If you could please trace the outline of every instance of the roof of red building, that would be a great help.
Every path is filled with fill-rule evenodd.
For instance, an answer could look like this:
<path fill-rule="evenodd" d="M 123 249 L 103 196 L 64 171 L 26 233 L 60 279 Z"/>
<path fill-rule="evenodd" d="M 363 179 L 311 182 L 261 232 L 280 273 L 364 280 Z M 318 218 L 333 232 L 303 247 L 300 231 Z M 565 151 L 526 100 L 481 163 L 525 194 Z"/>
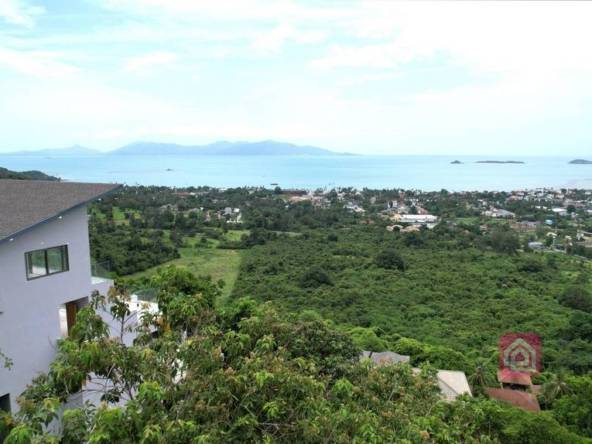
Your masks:
<path fill-rule="evenodd" d="M 515 390 L 494 388 L 487 388 L 486 392 L 491 398 L 508 403 L 516 407 L 529 411 L 536 412 L 540 412 L 540 407 L 536 396 L 530 393 L 519 390 Z"/>
<path fill-rule="evenodd" d="M 512 370 L 508 368 L 498 370 L 497 375 L 498 380 L 500 383 L 521 385 L 526 386 L 532 385 L 531 377 L 529 373 L 521 372 Z"/>

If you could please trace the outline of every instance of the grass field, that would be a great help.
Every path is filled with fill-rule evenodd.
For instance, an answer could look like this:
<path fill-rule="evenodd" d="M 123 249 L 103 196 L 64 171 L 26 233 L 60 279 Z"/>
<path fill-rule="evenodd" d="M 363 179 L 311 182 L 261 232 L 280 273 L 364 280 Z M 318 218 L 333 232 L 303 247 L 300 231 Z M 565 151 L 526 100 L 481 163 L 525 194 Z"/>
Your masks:
<path fill-rule="evenodd" d="M 125 212 L 120 209 L 119 207 L 115 206 L 114 206 L 112 211 L 113 213 L 113 217 L 115 224 L 129 224 L 129 220 L 125 217 Z M 136 217 L 139 217 L 139 213 L 135 210 L 128 209 L 127 212 L 132 214 Z"/>
<path fill-rule="evenodd" d="M 180 258 L 165 263 L 141 272 L 125 277 L 132 278 L 137 278 L 154 274 L 158 268 L 170 265 L 188 269 L 195 274 L 201 276 L 211 276 L 215 282 L 221 280 L 225 283 L 222 292 L 222 297 L 219 303 L 223 303 L 231 293 L 237 278 L 242 257 L 242 250 L 222 249 L 216 248 L 218 244 L 217 240 L 208 239 L 207 244 L 201 244 L 201 234 L 194 237 L 185 239 L 187 247 L 179 248 Z M 239 240 L 241 236 L 248 231 L 233 230 L 226 233 L 225 238 L 228 240 Z"/>

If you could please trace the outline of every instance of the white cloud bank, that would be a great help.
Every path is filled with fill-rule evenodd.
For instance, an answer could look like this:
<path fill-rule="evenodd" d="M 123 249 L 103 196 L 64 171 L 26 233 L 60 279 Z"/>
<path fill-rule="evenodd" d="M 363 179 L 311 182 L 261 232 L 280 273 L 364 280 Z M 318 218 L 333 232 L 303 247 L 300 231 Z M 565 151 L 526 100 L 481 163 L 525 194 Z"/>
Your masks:
<path fill-rule="evenodd" d="M 159 66 L 169 66 L 177 60 L 177 55 L 170 52 L 153 52 L 151 53 L 145 54 L 128 59 L 124 65 L 124 69 L 129 72 L 136 73 L 145 73 Z"/>
<path fill-rule="evenodd" d="M 24 120 L 56 138 L 54 145 L 77 143 L 111 146 L 137 139 L 158 138 L 182 142 L 205 142 L 221 138 L 236 139 L 275 138 L 322 145 L 346 151 L 394 153 L 427 153 L 514 152 L 518 147 L 532 153 L 585 153 L 592 144 L 592 128 L 580 123 L 592 115 L 592 52 L 588 50 L 592 37 L 592 2 L 401 2 L 381 1 L 313 2 L 246 0 L 94 0 L 110 18 L 109 25 L 39 38 L 39 48 L 33 39 L 0 48 L 0 64 L 23 77 L 4 84 L 0 73 L 0 93 L 17 108 L 0 110 L 0 116 L 9 128 L 4 137 L 20 140 Z M 0 0 L 0 17 L 27 28 L 42 11 L 19 0 Z M 76 42 L 82 60 L 72 60 L 69 43 Z M 561 146 L 551 144 L 564 133 L 566 142 Z M 419 79 L 422 66 L 436 67 Z M 23 99 L 15 91 L 35 91 Z M 26 143 L 35 148 L 34 134 Z"/>
<path fill-rule="evenodd" d="M 24 0 L 0 0 L 0 19 L 1 19 L 10 24 L 28 27 L 32 27 L 35 23 L 35 19 L 44 13 L 45 9 L 40 6 L 35 6 L 28 3 Z"/>

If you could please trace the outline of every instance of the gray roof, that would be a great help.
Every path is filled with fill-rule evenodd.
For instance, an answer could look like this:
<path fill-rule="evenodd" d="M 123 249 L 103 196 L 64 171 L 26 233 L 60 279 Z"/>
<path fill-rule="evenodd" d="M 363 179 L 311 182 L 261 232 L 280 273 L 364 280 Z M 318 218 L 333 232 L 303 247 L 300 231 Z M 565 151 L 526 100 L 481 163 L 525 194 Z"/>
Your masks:
<path fill-rule="evenodd" d="M 62 214 L 69 210 L 88 203 L 121 186 L 116 184 L 81 183 L 26 180 L 15 180 L 1 179 L 0 184 L 0 242 L 25 230 Z"/>
<path fill-rule="evenodd" d="M 370 359 L 376 365 L 386 365 L 400 363 L 407 363 L 410 361 L 410 357 L 406 355 L 401 355 L 397 353 L 388 351 L 383 352 L 363 351 L 360 355 L 360 359 Z"/>
<path fill-rule="evenodd" d="M 445 399 L 451 401 L 464 394 L 472 395 L 468 381 L 465 373 L 461 371 L 443 370 L 438 370 L 437 375 L 437 382 L 441 392 Z"/>

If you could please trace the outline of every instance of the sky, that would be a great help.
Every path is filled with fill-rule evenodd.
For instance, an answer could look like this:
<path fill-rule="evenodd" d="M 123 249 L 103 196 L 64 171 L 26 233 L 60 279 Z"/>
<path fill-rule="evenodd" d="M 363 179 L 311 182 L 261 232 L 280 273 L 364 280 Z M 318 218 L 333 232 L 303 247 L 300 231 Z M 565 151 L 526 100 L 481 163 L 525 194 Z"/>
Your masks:
<path fill-rule="evenodd" d="M 247 0 L 0 0 L 0 152 L 63 147 L 77 144 L 106 151 L 138 140 L 198 144 L 222 140 L 254 141 L 271 139 L 364 154 L 469 154 L 583 156 L 592 154 L 592 2 L 442 2 Z"/>

